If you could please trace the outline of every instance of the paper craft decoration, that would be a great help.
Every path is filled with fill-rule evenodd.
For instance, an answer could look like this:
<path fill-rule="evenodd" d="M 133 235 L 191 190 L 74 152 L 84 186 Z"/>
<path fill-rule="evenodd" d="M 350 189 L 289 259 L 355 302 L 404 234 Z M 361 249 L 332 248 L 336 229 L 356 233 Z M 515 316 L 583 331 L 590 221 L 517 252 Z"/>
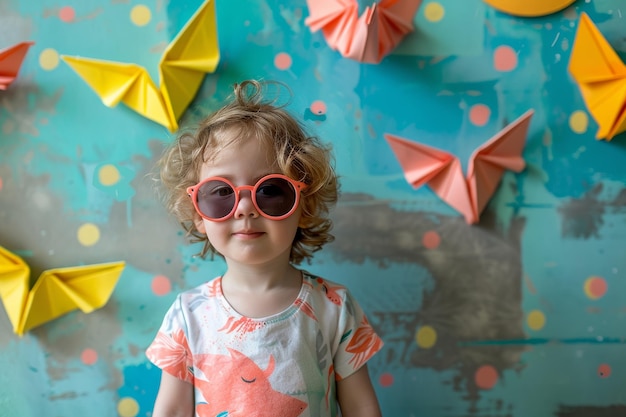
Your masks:
<path fill-rule="evenodd" d="M 474 224 L 478 222 L 481 213 L 495 191 L 505 170 L 520 172 L 525 168 L 525 162 L 521 155 L 526 142 L 527 132 L 534 110 L 529 110 L 474 151 L 469 160 L 467 178 L 463 175 L 460 160 L 450 153 L 438 149 L 389 134 L 384 135 L 403 169 L 406 180 L 415 188 L 428 184 L 435 193 L 453 208 L 462 214 L 467 224 Z"/>
<path fill-rule="evenodd" d="M 563 9 L 575 2 L 577 0 L 484 0 L 485 3 L 502 12 L 516 16 L 529 17 L 545 16 L 554 13 Z"/>
<path fill-rule="evenodd" d="M 414 30 L 413 18 L 423 0 L 382 0 L 365 9 L 364 13 L 358 17 L 358 0 L 307 0 L 309 15 L 305 20 L 305 24 L 314 32 L 321 30 L 330 48 L 339 52 L 342 56 L 365 63 L 378 63 L 396 47 L 406 35 Z"/>
<path fill-rule="evenodd" d="M 215 0 L 206 0 L 166 49 L 159 64 L 160 88 L 157 88 L 146 69 L 138 65 L 77 57 L 62 56 L 63 60 L 90 86 L 108 107 L 114 107 L 121 101 L 136 112 L 164 126 L 171 132 L 178 130 L 178 121 L 196 94 L 206 74 L 215 71 L 220 58 L 216 24 Z"/>
<path fill-rule="evenodd" d="M 0 90 L 6 90 L 9 86 L 16 78 L 21 67 L 22 63 L 29 48 L 35 42 L 22 42 L 0 51 Z"/>
<path fill-rule="evenodd" d="M 89 313 L 104 306 L 110 297 L 125 266 L 124 262 L 107 263 L 46 270 L 41 275 L 29 292 L 30 268 L 21 258 L 0 246 L 0 296 L 15 333 L 21 336 L 25 332 L 33 328 L 55 319 L 78 308 L 85 313 Z"/>
<path fill-rule="evenodd" d="M 582 13 L 579 22 L 569 61 L 569 70 L 578 86 L 587 108 L 599 126 L 596 136 L 597 139 L 606 139 L 610 141 L 613 137 L 626 130 L 626 67 L 617 54 L 591 20 L 587 14 Z"/>

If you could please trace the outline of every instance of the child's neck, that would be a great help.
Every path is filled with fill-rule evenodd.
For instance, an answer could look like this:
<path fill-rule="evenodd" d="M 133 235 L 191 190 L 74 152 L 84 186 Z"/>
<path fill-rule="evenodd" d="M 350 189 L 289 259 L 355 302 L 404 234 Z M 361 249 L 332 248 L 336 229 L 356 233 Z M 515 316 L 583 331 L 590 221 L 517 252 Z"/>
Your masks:
<path fill-rule="evenodd" d="M 286 309 L 297 299 L 302 283 L 302 276 L 300 271 L 289 264 L 284 264 L 283 268 L 236 265 L 230 265 L 227 271 L 222 278 L 222 291 L 226 299 L 233 308 L 242 315 L 252 318 L 261 318 L 276 314 Z"/>

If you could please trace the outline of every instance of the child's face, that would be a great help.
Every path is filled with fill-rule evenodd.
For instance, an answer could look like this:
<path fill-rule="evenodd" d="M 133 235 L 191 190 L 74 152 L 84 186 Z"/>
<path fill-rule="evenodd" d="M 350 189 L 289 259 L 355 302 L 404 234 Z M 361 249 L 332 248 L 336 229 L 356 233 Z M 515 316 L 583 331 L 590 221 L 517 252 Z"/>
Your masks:
<path fill-rule="evenodd" d="M 287 263 L 301 215 L 301 210 L 299 206 L 292 215 L 282 220 L 271 220 L 260 215 L 252 201 L 250 191 L 241 189 L 239 202 L 232 217 L 224 221 L 219 222 L 202 219 L 196 220 L 196 226 L 200 232 L 205 233 L 213 247 L 231 264 L 232 262 L 247 265 L 268 265 L 274 262 Z M 268 174 L 281 174 L 276 162 L 273 150 L 256 139 L 252 138 L 242 140 L 223 149 L 210 161 L 202 164 L 199 181 L 216 176 L 222 177 L 230 181 L 236 187 L 244 185 L 253 185 L 261 178 Z"/>

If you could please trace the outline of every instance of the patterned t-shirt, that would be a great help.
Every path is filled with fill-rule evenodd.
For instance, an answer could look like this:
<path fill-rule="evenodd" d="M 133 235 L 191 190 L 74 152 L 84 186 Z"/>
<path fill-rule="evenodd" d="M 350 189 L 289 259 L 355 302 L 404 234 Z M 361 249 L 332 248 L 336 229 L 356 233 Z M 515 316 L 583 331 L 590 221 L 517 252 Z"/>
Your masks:
<path fill-rule="evenodd" d="M 261 319 L 253 319 L 240 315 L 228 303 L 221 290 L 221 277 L 179 295 L 167 313 L 155 339 L 146 351 L 147 358 L 165 372 L 194 385 L 196 417 L 334 417 L 339 414 L 336 402 L 336 381 L 350 376 L 382 348 L 383 343 L 368 322 L 361 308 L 345 287 L 303 271 L 303 283 L 297 299 L 283 312 Z"/>

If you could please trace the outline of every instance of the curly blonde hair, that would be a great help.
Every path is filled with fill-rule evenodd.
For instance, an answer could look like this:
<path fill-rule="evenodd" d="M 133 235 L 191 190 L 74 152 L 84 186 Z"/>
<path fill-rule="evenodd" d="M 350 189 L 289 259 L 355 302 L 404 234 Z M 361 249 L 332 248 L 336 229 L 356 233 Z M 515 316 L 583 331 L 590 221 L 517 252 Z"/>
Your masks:
<path fill-rule="evenodd" d="M 199 183 L 201 166 L 215 159 L 221 149 L 240 140 L 259 140 L 274 150 L 277 165 L 283 174 L 306 184 L 301 200 L 302 214 L 290 254 L 290 261 L 298 265 L 304 260 L 310 262 L 313 254 L 335 238 L 330 233 L 332 223 L 328 216 L 330 208 L 337 202 L 339 183 L 334 168 L 331 147 L 322 143 L 317 137 L 309 136 L 302 125 L 281 105 L 276 104 L 277 99 L 268 100 L 263 97 L 270 86 L 285 86 L 280 83 L 249 80 L 234 85 L 234 93 L 227 104 L 201 121 L 196 131 L 182 133 L 165 151 L 157 165 L 160 169 L 160 185 L 165 206 L 169 212 L 175 215 L 193 242 L 205 242 L 199 255 L 205 257 L 208 253 L 219 254 L 211 244 L 206 235 L 197 229 L 196 224 L 200 219 L 185 189 Z"/>

